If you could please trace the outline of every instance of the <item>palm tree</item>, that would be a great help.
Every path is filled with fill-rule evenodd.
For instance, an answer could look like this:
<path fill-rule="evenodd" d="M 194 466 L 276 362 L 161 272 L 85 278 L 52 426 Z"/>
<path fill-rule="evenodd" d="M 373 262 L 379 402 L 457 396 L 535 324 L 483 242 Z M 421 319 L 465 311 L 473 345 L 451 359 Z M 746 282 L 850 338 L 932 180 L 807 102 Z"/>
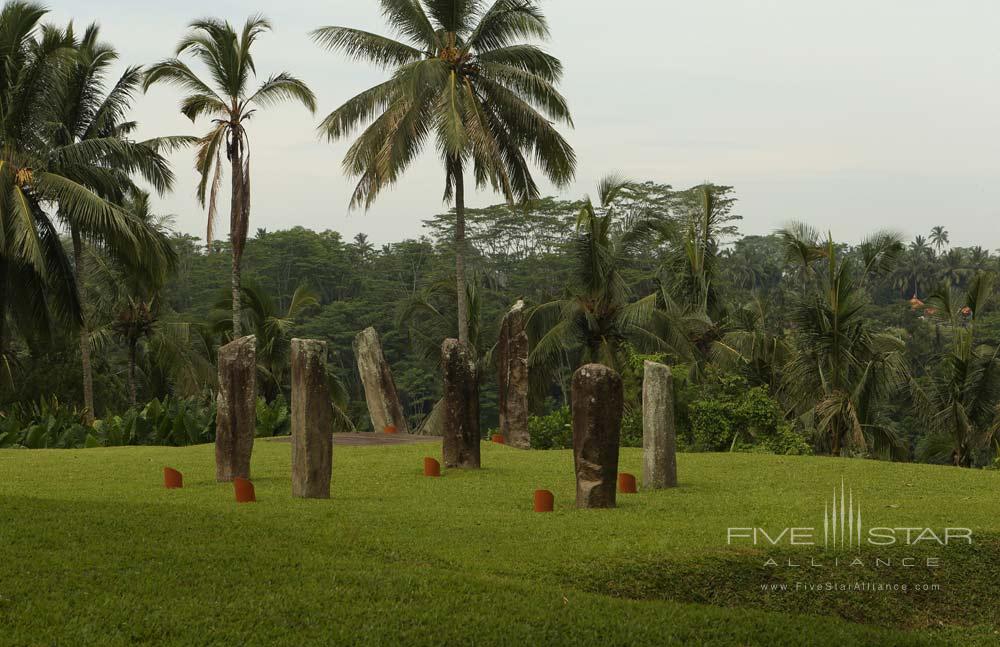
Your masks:
<path fill-rule="evenodd" d="M 936 358 L 936 369 L 926 385 L 913 381 L 914 402 L 930 428 L 920 443 L 919 451 L 923 460 L 967 467 L 974 465 L 979 453 L 989 449 L 1000 436 L 1000 410 L 996 407 L 1000 398 L 1000 349 L 976 345 L 975 325 L 993 296 L 994 274 L 980 272 L 974 277 L 964 298 L 958 302 L 947 282 L 927 300 L 936 310 L 936 316 L 951 334 L 951 347 Z"/>
<path fill-rule="evenodd" d="M 949 234 L 944 226 L 934 226 L 931 231 L 929 240 L 939 255 L 943 248 L 949 244 Z"/>
<path fill-rule="evenodd" d="M 981 246 L 974 246 L 969 251 L 968 261 L 970 269 L 974 271 L 984 271 L 988 269 L 991 264 L 991 252 L 987 249 Z"/>
<path fill-rule="evenodd" d="M 667 275 L 671 277 L 671 290 L 676 300 L 695 307 L 714 319 L 722 319 L 723 309 L 716 280 L 721 234 L 727 222 L 733 218 L 729 214 L 730 199 L 723 199 L 719 187 L 705 184 L 690 190 L 690 199 L 695 205 L 686 216 L 687 226 L 682 243 L 668 261 Z"/>
<path fill-rule="evenodd" d="M 822 437 L 821 445 L 835 456 L 847 450 L 863 451 L 869 448 L 884 456 L 899 452 L 901 448 L 883 407 L 889 396 L 906 381 L 906 371 L 902 341 L 892 334 L 876 331 L 864 314 L 868 300 L 864 278 L 876 271 L 891 271 L 891 263 L 872 260 L 866 271 L 856 272 L 852 258 L 839 255 L 831 238 L 821 247 L 799 238 L 797 234 L 809 228 L 791 227 L 780 232 L 789 256 L 816 260 L 807 262 L 809 278 L 806 289 L 792 308 L 791 321 L 794 330 L 791 359 L 785 367 L 783 389 L 796 412 L 816 420 L 816 428 Z M 869 248 L 866 256 L 872 259 L 888 259 L 900 244 L 898 237 L 882 232 L 863 243 Z"/>
<path fill-rule="evenodd" d="M 136 369 L 138 344 L 141 340 L 152 336 L 158 319 L 157 307 L 155 301 L 141 301 L 129 296 L 126 305 L 119 311 L 117 319 L 112 325 L 112 329 L 117 337 L 124 341 L 128 350 L 128 360 L 127 381 L 129 393 L 129 404 L 133 409 L 137 403 Z"/>
<path fill-rule="evenodd" d="M 939 279 L 951 285 L 958 285 L 963 283 L 973 272 L 968 269 L 964 251 L 960 248 L 953 248 L 941 256 L 941 261 L 939 264 Z"/>
<path fill-rule="evenodd" d="M 160 292 L 175 264 L 175 256 L 168 239 L 170 216 L 157 216 L 152 213 L 149 194 L 133 186 L 122 200 L 123 207 L 133 218 L 142 223 L 164 253 L 148 255 L 141 269 L 109 253 L 104 246 L 91 245 L 81 249 L 81 259 L 78 263 L 78 275 L 86 268 L 93 293 L 97 295 L 94 303 L 96 311 L 110 314 L 110 319 L 105 326 L 97 326 L 92 330 L 87 345 L 101 346 L 111 335 L 125 344 L 127 351 L 127 381 L 130 405 L 135 408 L 137 401 L 137 363 L 142 341 L 160 333 L 161 305 Z"/>
<path fill-rule="evenodd" d="M 354 236 L 353 242 L 349 246 L 352 253 L 362 265 L 368 262 L 375 252 L 375 248 L 369 240 L 367 235 L 363 233 L 359 233 Z"/>
<path fill-rule="evenodd" d="M 266 108 L 284 101 L 298 101 L 311 111 L 315 112 L 315 96 L 305 83 L 285 71 L 272 75 L 251 93 L 250 85 L 257 69 L 250 48 L 261 35 L 271 29 L 270 23 L 260 15 L 248 19 L 239 35 L 229 23 L 214 19 L 204 19 L 191 23 L 189 32 L 178 45 L 175 58 L 165 60 L 148 69 L 143 83 L 144 91 L 157 82 L 171 83 L 188 92 L 181 104 L 181 112 L 194 122 L 202 115 L 211 119 L 212 128 L 197 141 L 196 169 L 201 176 L 196 195 L 203 207 L 207 205 L 206 246 L 212 248 L 218 193 L 221 186 L 223 170 L 223 149 L 230 166 L 231 185 L 230 238 L 232 261 L 232 329 L 235 337 L 241 336 L 241 261 L 248 233 L 250 206 L 250 150 L 246 124 L 259 108 Z M 212 84 L 204 82 L 179 56 L 189 54 L 207 68 Z"/>
<path fill-rule="evenodd" d="M 395 183 L 433 135 L 445 168 L 445 200 L 455 199 L 455 228 L 456 286 L 459 340 L 468 344 L 470 337 L 466 297 L 465 178 L 470 171 L 478 186 L 490 185 L 510 202 L 531 200 L 540 196 L 525 156 L 531 156 L 550 180 L 562 187 L 574 176 L 575 152 L 554 128 L 554 121 L 572 125 L 569 109 L 556 87 L 563 71 L 560 61 L 525 40 L 549 36 L 547 21 L 535 0 L 379 0 L 388 23 L 406 42 L 347 27 L 327 26 L 311 34 L 322 46 L 394 71 L 390 79 L 355 96 L 325 118 L 320 128 L 331 141 L 346 137 L 359 126 L 370 122 L 349 150 L 343 162 L 346 173 L 359 179 L 350 204 L 370 206 L 382 190 Z"/>
<path fill-rule="evenodd" d="M 244 307 L 241 313 L 245 320 L 241 328 L 249 330 L 256 337 L 257 370 L 265 396 L 272 401 L 284 386 L 289 359 L 289 341 L 297 319 L 309 308 L 320 305 L 315 293 L 301 285 L 293 293 L 287 309 L 283 313 L 270 293 L 257 284 L 242 285 Z M 225 317 L 214 322 L 212 329 L 226 339 L 233 339 L 232 319 Z M 231 303 L 227 297 L 217 304 L 218 309 L 230 309 Z"/>
<path fill-rule="evenodd" d="M 781 372 L 792 354 L 787 340 L 780 330 L 774 330 L 770 321 L 769 304 L 756 294 L 751 301 L 731 314 L 728 323 L 728 331 L 712 347 L 711 354 L 712 360 L 727 370 L 744 372 L 752 385 L 767 385 L 774 391 L 781 386 Z"/>
<path fill-rule="evenodd" d="M 933 283 L 933 262 L 932 253 L 920 236 L 910 243 L 908 248 L 901 258 L 895 272 L 895 285 L 907 296 L 911 295 L 916 296 L 932 287 Z"/>
<path fill-rule="evenodd" d="M 697 325 L 705 327 L 710 324 L 700 311 L 693 313 L 677 306 L 665 288 L 635 301 L 622 273 L 628 261 L 661 233 L 663 224 L 660 220 L 640 218 L 627 222 L 616 221 L 613 204 L 616 197 L 629 182 L 619 177 L 611 176 L 603 180 L 599 185 L 600 211 L 587 198 L 577 220 L 577 235 L 569 244 L 568 250 L 576 267 L 573 273 L 576 284 L 569 286 L 564 298 L 531 308 L 528 321 L 529 335 L 534 341 L 528 360 L 531 366 L 546 369 L 553 367 L 564 354 L 569 354 L 575 366 L 594 361 L 619 370 L 624 364 L 628 344 L 660 352 L 671 352 L 674 356 L 691 357 L 691 347 L 687 334 Z"/>
<path fill-rule="evenodd" d="M 46 9 L 32 2 L 8 2 L 0 12 L 0 138 L 0 264 L 0 355 L 6 356 L 6 332 L 7 312 L 25 336 L 44 336 L 56 318 L 77 327 L 82 321 L 79 296 L 72 266 L 60 242 L 56 223 L 71 224 L 86 238 L 98 241 L 138 265 L 143 254 L 144 228 L 99 194 L 111 194 L 122 171 L 111 171 L 126 151 L 120 139 L 112 137 L 63 144 L 59 139 L 60 112 L 68 80 L 75 67 L 71 53 L 76 44 L 71 33 L 52 27 L 38 27 Z M 95 160 L 108 162 L 103 169 Z"/>
<path fill-rule="evenodd" d="M 423 289 L 416 292 L 402 302 L 397 313 L 396 328 L 405 332 L 413 349 L 426 359 L 439 361 L 442 341 L 455 335 L 456 321 L 448 314 L 456 299 L 450 281 L 436 281 Z M 481 334 L 481 303 L 476 280 L 467 285 L 466 301 L 469 312 L 469 345 L 475 352 L 477 375 L 481 375 L 492 362 L 493 347 L 488 347 L 485 335 Z M 441 435 L 444 411 L 444 398 L 436 400 L 430 410 L 426 412 L 427 398 L 409 398 L 408 407 L 413 414 L 426 414 L 414 433 L 429 435 Z"/>
<path fill-rule="evenodd" d="M 91 188 L 108 200 L 118 203 L 134 186 L 129 174 L 136 171 L 161 193 L 170 188 L 174 177 L 159 149 L 185 143 L 186 138 L 165 138 L 136 143 L 127 138 L 137 125 L 125 118 L 141 79 L 141 68 L 129 66 L 107 93 L 104 88 L 107 73 L 119 56 L 113 48 L 99 41 L 99 27 L 92 24 L 78 41 L 71 25 L 67 30 L 67 40 L 75 47 L 76 55 L 58 91 L 59 100 L 54 107 L 59 118 L 51 138 L 55 145 L 52 156 L 53 163 L 65 176 Z M 78 222 L 71 210 L 57 212 L 69 230 L 72 242 L 77 294 L 83 299 L 85 279 L 84 241 L 102 246 L 120 262 L 128 263 L 129 241 L 131 236 L 143 242 L 143 251 L 132 265 L 135 272 L 168 271 L 176 258 L 165 238 L 152 231 L 143 231 L 142 220 L 129 219 L 127 228 L 121 226 L 105 227 L 100 232 L 86 231 L 85 223 Z M 84 306 L 80 331 L 80 343 L 84 404 L 88 422 L 92 422 L 95 412 L 90 352 L 91 334 L 87 311 Z"/>
<path fill-rule="evenodd" d="M 446 339 L 455 335 L 455 320 L 446 314 L 454 303 L 454 293 L 449 286 L 451 281 L 438 281 L 415 293 L 401 303 L 396 319 L 396 327 L 401 330 L 405 330 L 414 349 L 422 356 L 429 359 L 436 358 L 440 355 L 441 344 Z M 481 332 L 481 326 L 479 290 L 474 281 L 467 284 L 466 299 L 469 309 L 470 347 L 475 350 L 478 360 L 481 364 L 490 351 Z"/>

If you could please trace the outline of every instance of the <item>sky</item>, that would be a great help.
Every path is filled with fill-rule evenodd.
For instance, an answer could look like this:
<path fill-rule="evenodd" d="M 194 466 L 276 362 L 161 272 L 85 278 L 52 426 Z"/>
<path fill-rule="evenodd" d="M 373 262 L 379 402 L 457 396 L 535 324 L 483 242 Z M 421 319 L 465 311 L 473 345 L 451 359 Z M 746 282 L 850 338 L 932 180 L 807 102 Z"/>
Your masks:
<path fill-rule="evenodd" d="M 542 181 L 543 193 L 575 198 L 593 191 L 599 178 L 610 172 L 685 188 L 706 181 L 735 186 L 744 234 L 766 234 L 794 219 L 809 222 L 840 240 L 855 241 L 877 228 L 895 229 L 909 238 L 944 224 L 954 244 L 1000 248 L 1000 75 L 999 4 L 990 0 L 620 0 L 540 0 L 553 32 L 545 48 L 562 60 L 566 71 L 561 88 L 572 110 L 575 127 L 562 129 L 579 156 L 575 182 L 559 191 Z M 306 35 L 318 26 L 339 25 L 386 33 L 377 0 L 192 1 L 46 0 L 52 22 L 101 23 L 103 38 L 120 49 L 123 64 L 151 64 L 172 54 L 188 23 L 209 14 L 241 25 L 249 14 L 261 12 L 276 28 L 258 42 L 254 55 L 260 77 L 287 70 L 305 80 L 318 95 L 317 115 L 296 104 L 261 111 L 249 125 L 253 153 L 251 230 L 300 226 L 340 231 L 346 240 L 363 231 L 376 244 L 421 235 L 421 220 L 445 210 L 443 168 L 432 147 L 368 211 L 348 209 L 354 183 L 341 172 L 341 161 L 349 143 L 322 141 L 315 128 L 323 117 L 352 96 L 386 78 L 387 73 L 316 46 Z M 208 123 L 193 124 L 179 113 L 180 90 L 163 85 L 138 98 L 132 117 L 141 123 L 139 136 L 205 133 Z M 175 214 L 177 229 L 203 236 L 206 214 L 196 201 L 192 150 L 171 156 L 177 179 L 173 193 L 156 199 L 157 212 Z M 483 190 L 466 198 L 471 207 L 502 202 L 499 195 Z M 219 212 L 229 215 L 225 197 Z"/>

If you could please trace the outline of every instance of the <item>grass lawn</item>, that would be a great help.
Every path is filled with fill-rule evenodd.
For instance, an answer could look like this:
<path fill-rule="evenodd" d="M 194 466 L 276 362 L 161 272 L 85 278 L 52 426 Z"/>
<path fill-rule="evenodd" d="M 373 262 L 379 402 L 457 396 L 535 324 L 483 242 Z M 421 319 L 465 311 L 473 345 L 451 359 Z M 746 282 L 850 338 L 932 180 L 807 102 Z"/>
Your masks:
<path fill-rule="evenodd" d="M 680 488 L 620 496 L 618 510 L 574 510 L 571 452 L 524 452 L 484 442 L 481 472 L 447 471 L 440 480 L 421 477 L 421 457 L 439 454 L 439 446 L 335 447 L 332 500 L 295 500 L 290 497 L 289 444 L 257 441 L 252 463 L 259 503 L 235 505 L 231 485 L 214 483 L 213 446 L 0 451 L 0 645 L 107 645 L 491 644 L 663 645 L 668 644 L 997 644 L 1000 640 L 1000 473 L 871 461 L 741 454 L 687 454 L 679 456 Z M 853 569 L 762 566 L 768 556 L 806 562 L 817 550 L 726 547 L 727 527 L 821 525 L 823 504 L 844 478 L 872 525 L 973 528 L 973 547 L 895 548 L 877 555 L 941 557 L 941 566 L 881 569 L 867 564 Z M 938 584 L 931 592 L 763 592 L 760 585 L 857 580 Z M 532 491 L 549 488 L 557 495 L 555 514 L 531 513 Z M 172 492 L 161 488 L 164 464 L 183 471 L 186 488 Z M 640 474 L 640 450 L 623 450 L 621 469 Z"/>

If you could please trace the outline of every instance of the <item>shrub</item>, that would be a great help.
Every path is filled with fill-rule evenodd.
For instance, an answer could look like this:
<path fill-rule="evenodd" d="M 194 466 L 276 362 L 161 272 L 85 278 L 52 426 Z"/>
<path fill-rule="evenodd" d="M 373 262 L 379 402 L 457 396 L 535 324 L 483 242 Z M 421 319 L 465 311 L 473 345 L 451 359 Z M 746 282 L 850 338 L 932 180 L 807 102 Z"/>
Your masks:
<path fill-rule="evenodd" d="M 290 434 L 290 416 L 288 406 L 283 395 L 279 395 L 272 403 L 268 404 L 264 398 L 258 398 L 256 406 L 256 429 L 255 436 L 260 437 L 270 437 Z"/>
<path fill-rule="evenodd" d="M 0 447 L 20 447 L 32 449 L 95 446 L 97 441 L 89 439 L 89 431 L 84 424 L 84 412 L 80 409 L 63 404 L 55 397 L 48 399 L 44 397 L 35 402 L 17 403 L 11 406 L 7 412 L 0 414 Z"/>
<path fill-rule="evenodd" d="M 198 399 L 167 398 L 153 399 L 140 409 L 131 409 L 119 416 L 112 416 L 94 422 L 93 434 L 99 444 L 105 446 L 132 445 L 163 445 L 180 446 L 213 442 L 215 435 L 215 405 L 213 401 L 205 402 Z"/>
<path fill-rule="evenodd" d="M 573 447 L 572 420 L 570 409 L 564 406 L 544 416 L 531 416 L 528 423 L 532 449 L 568 449 Z M 642 447 L 642 415 L 640 409 L 627 409 L 623 414 L 620 441 L 620 446 L 627 447 Z"/>
<path fill-rule="evenodd" d="M 705 451 L 725 451 L 733 449 L 747 450 L 753 448 L 761 448 L 777 454 L 811 454 L 812 450 L 805 438 L 800 434 L 784 419 L 778 403 L 771 397 L 765 386 L 747 389 L 731 388 L 739 384 L 726 384 L 712 392 L 713 397 L 692 401 L 689 406 L 689 415 L 694 449 Z"/>
<path fill-rule="evenodd" d="M 642 447 L 643 441 L 643 425 L 641 408 L 626 408 L 623 414 L 621 428 L 619 445 L 622 447 Z"/>
<path fill-rule="evenodd" d="M 47 448 L 75 448 L 105 446 L 146 445 L 180 446 L 215 442 L 216 405 L 212 398 L 169 398 L 153 399 L 138 409 L 130 409 L 119 415 L 112 415 L 96 421 L 91 428 L 85 427 L 83 411 L 61 404 L 55 399 L 15 405 L 5 413 L 0 413 L 0 447 Z M 290 418 L 289 409 L 284 397 L 280 396 L 269 404 L 262 398 L 257 399 L 255 436 L 262 437 L 289 434 Z"/>
<path fill-rule="evenodd" d="M 717 400 L 702 400 L 693 402 L 689 405 L 689 416 L 691 423 L 691 431 L 695 449 L 706 451 L 722 451 L 730 448 L 735 439 L 732 429 L 732 423 L 735 416 L 730 403 Z"/>
<path fill-rule="evenodd" d="M 563 449 L 572 447 L 572 421 L 569 407 L 564 406 L 544 416 L 533 416 L 529 417 L 528 425 L 531 438 L 531 445 L 533 449 Z"/>

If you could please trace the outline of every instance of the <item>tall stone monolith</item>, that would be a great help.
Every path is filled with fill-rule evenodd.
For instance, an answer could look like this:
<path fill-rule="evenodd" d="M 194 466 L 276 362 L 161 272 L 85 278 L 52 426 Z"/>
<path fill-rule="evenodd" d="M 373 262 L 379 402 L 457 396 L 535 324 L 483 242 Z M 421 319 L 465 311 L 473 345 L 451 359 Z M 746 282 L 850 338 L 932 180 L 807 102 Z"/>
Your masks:
<path fill-rule="evenodd" d="M 676 433 L 674 411 L 674 397 L 670 367 L 646 360 L 644 367 L 642 398 L 643 426 L 643 487 L 652 489 L 673 487 L 677 486 L 676 461 Z"/>
<path fill-rule="evenodd" d="M 292 339 L 291 344 L 291 444 L 292 466 L 292 496 L 304 498 L 329 498 L 332 467 L 332 457 L 333 409 L 326 374 L 327 344 L 323 341 L 304 339 Z"/>
<path fill-rule="evenodd" d="M 469 469 L 480 468 L 479 388 L 476 364 L 469 348 L 456 339 L 446 339 L 442 345 L 442 362 L 444 387 L 442 425 L 442 450 L 445 466 Z"/>
<path fill-rule="evenodd" d="M 235 477 L 250 478 L 250 465 L 256 426 L 256 337 L 246 335 L 219 348 L 217 357 L 218 369 L 218 384 L 215 449 L 217 482 L 231 482 Z"/>
<path fill-rule="evenodd" d="M 367 406 L 374 431 L 381 432 L 390 426 L 400 433 L 409 433 L 407 421 L 400 403 L 390 367 L 385 358 L 378 334 L 374 328 L 368 327 L 355 337 L 354 346 L 359 371 L 365 394 Z"/>
<path fill-rule="evenodd" d="M 578 508 L 615 508 L 618 467 L 620 433 L 623 408 L 623 389 L 622 380 L 618 373 L 606 366 L 598 364 L 586 364 L 573 374 L 571 391 L 574 458 L 576 477 L 576 504 Z"/>
<path fill-rule="evenodd" d="M 499 429 L 507 445 L 527 449 L 531 446 L 528 425 L 529 406 L 528 339 L 525 327 L 526 321 L 524 300 L 518 300 L 511 310 L 504 317 L 498 339 L 497 351 L 499 422 Z"/>

